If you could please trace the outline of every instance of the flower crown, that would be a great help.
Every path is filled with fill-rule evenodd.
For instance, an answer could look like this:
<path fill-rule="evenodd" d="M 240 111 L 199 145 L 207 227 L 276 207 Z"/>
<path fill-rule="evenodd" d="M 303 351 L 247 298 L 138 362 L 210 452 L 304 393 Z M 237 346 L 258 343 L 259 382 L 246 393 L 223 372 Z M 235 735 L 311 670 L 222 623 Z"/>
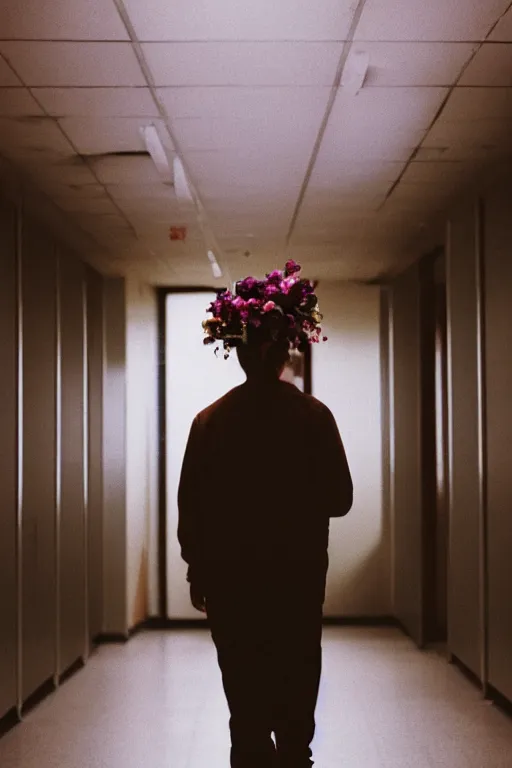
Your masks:
<path fill-rule="evenodd" d="M 220 291 L 215 299 L 207 310 L 213 317 L 204 321 L 203 326 L 206 336 L 203 344 L 219 343 L 215 350 L 216 355 L 222 343 L 224 350 L 224 358 L 228 359 L 231 348 L 250 341 L 251 333 L 270 340 L 288 340 L 291 347 L 304 352 L 310 343 L 318 343 L 322 337 L 321 323 L 322 317 L 318 309 L 318 302 L 312 282 L 298 277 L 302 267 L 292 260 L 288 260 L 283 271 L 277 269 L 266 275 L 266 280 L 258 280 L 253 277 L 247 277 L 236 284 L 235 295 L 230 291 Z"/>

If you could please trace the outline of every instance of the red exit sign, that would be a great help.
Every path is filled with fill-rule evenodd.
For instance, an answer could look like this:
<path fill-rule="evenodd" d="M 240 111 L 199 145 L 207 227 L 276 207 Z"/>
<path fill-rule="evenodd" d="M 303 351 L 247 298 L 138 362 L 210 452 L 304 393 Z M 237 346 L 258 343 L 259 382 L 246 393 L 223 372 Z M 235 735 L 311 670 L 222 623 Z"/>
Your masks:
<path fill-rule="evenodd" d="M 169 239 L 172 241 L 185 241 L 187 234 L 187 228 L 183 227 L 171 226 L 169 232 Z"/>

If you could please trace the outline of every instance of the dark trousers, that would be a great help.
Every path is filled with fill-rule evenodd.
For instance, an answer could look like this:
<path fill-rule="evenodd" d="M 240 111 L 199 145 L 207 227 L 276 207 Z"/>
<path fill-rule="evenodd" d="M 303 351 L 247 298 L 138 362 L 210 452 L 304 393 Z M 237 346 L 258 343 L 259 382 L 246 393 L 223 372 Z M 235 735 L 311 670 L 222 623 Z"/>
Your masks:
<path fill-rule="evenodd" d="M 315 732 L 315 711 L 321 672 L 321 657 L 322 609 L 325 586 L 325 568 L 271 570 L 248 576 L 237 572 L 210 580 L 207 592 L 207 611 L 230 713 L 231 751 L 231 768 L 305 768 L 313 765 L 310 746 Z"/>

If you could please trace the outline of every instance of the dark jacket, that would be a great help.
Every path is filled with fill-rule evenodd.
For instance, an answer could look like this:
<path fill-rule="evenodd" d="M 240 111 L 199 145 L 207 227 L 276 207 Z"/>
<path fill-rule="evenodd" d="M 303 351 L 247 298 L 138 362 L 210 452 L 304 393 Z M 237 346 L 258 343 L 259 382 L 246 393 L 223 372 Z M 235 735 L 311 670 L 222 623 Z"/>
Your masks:
<path fill-rule="evenodd" d="M 179 516 L 178 535 L 183 558 L 189 565 L 189 578 L 203 578 L 220 569 L 238 572 L 277 563 L 300 566 L 327 558 L 329 518 L 345 516 L 352 506 L 353 487 L 345 452 L 335 420 L 329 409 L 313 397 L 302 393 L 292 385 L 277 380 L 264 385 L 247 383 L 232 390 L 219 400 L 197 415 L 192 425 L 182 468 L 178 496 Z"/>

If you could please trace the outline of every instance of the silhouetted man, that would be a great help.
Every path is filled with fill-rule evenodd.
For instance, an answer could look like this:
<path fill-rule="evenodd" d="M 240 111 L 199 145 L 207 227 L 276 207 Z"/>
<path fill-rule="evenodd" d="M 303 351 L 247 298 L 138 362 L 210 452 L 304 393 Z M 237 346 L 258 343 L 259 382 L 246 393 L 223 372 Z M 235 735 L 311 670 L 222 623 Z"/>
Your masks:
<path fill-rule="evenodd" d="M 188 563 L 192 604 L 199 610 L 207 612 L 230 712 L 232 768 L 304 768 L 312 765 L 310 745 L 315 732 L 315 713 L 321 670 L 322 615 L 328 559 L 329 518 L 344 516 L 352 507 L 353 487 L 343 445 L 333 416 L 326 406 L 279 378 L 289 355 L 289 340 L 263 341 L 255 335 L 253 341 L 237 347 L 239 361 L 247 376 L 246 383 L 234 389 L 196 417 L 191 428 L 180 480 L 178 534 L 184 560 Z"/>

